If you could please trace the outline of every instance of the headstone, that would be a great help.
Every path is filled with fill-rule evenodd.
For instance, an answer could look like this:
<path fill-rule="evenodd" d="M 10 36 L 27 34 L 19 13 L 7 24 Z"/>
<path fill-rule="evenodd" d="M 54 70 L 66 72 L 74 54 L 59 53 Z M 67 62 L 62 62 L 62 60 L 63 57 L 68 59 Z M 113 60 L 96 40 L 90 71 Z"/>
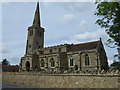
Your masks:
<path fill-rule="evenodd" d="M 119 74 L 119 70 L 117 70 L 113 73 L 115 74 Z"/>
<path fill-rule="evenodd" d="M 106 72 L 103 70 L 99 73 L 104 74 Z"/>
<path fill-rule="evenodd" d="M 102 71 L 98 70 L 97 73 L 97 75 L 100 75 L 100 72 Z"/>
<path fill-rule="evenodd" d="M 114 70 L 112 70 L 110 74 L 113 75 L 114 74 Z"/>

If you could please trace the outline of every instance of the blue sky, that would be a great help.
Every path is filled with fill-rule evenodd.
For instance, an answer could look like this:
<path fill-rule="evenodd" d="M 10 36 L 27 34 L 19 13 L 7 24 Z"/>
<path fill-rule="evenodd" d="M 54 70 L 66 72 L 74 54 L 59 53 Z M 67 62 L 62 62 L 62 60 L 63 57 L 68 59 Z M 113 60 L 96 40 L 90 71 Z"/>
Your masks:
<path fill-rule="evenodd" d="M 107 54 L 109 62 L 109 64 L 112 63 L 113 57 L 114 54 L 117 53 L 116 49 L 111 48 L 113 49 L 107 47 L 105 44 L 108 38 L 107 34 L 105 33 L 104 29 L 102 29 L 94 22 L 99 18 L 96 16 L 94 16 L 95 9 L 96 7 L 94 3 L 95 2 L 41 2 L 40 5 L 41 22 L 41 26 L 45 28 L 45 45 L 46 47 L 49 46 L 57 45 L 67 43 L 71 44 L 72 43 L 76 44 L 77 43 L 81 43 L 98 40 L 101 37 Z M 10 63 L 15 65 L 20 63 L 20 59 L 23 55 L 24 57 L 26 47 L 27 33 L 27 28 L 32 25 L 36 4 L 35 2 L 3 2 L 2 5 L 2 53 L 2 58 L 7 58 L 10 62 Z"/>

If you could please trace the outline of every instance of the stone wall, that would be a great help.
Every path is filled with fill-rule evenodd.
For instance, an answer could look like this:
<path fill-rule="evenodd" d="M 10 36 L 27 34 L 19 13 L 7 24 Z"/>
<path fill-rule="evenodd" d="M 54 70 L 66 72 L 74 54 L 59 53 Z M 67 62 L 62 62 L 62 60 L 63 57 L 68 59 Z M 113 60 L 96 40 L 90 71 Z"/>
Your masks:
<path fill-rule="evenodd" d="M 34 73 L 31 72 L 31 73 L 24 72 L 24 73 L 17 72 L 13 73 L 9 72 L 5 73 L 5 71 L 2 76 L 3 81 L 13 82 L 21 84 L 25 84 L 27 85 L 39 87 L 44 88 L 116 88 L 120 87 L 120 76 L 119 74 L 113 75 L 109 75 L 101 74 L 97 75 L 81 74 L 50 74 Z"/>
<path fill-rule="evenodd" d="M 81 70 L 85 70 L 83 71 L 89 70 L 94 71 L 92 70 L 97 70 L 97 68 L 98 70 L 97 65 L 98 67 L 96 57 L 97 57 L 96 52 L 98 51 L 94 50 L 89 50 L 82 52 L 82 53 L 81 55 L 79 51 L 66 53 L 68 54 L 67 59 L 68 57 L 69 66 L 68 64 L 69 67 L 67 68 L 73 68 L 73 70 L 76 64 L 78 66 L 78 70 L 80 70 L 81 67 Z M 91 65 L 85 65 L 85 55 L 88 54 L 89 58 L 89 64 Z M 73 58 L 74 62 L 74 65 L 72 66 L 70 66 L 70 58 Z"/>
<path fill-rule="evenodd" d="M 49 54 L 62 52 L 67 52 L 67 45 L 69 44 L 65 44 L 61 45 L 53 46 L 49 47 L 45 47 L 44 50 L 43 48 L 44 54 Z"/>

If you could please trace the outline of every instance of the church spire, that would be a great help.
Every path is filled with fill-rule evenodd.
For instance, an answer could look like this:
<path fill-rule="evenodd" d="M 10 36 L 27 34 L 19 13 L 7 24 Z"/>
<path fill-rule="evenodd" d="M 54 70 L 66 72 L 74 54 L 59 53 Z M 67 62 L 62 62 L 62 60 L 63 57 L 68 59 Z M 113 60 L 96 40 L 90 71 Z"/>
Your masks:
<path fill-rule="evenodd" d="M 39 6 L 39 2 L 37 2 L 37 5 L 35 13 L 33 22 L 33 26 L 39 26 L 40 28 L 40 17 Z"/>

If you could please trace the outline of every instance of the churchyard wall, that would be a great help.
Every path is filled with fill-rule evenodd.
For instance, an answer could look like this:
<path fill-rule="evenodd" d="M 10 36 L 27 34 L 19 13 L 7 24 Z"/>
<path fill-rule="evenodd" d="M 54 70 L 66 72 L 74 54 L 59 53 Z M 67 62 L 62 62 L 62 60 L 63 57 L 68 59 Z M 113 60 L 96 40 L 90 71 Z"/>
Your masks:
<path fill-rule="evenodd" d="M 99 73 L 95 74 L 94 72 L 94 74 L 88 73 L 71 73 L 55 74 L 38 73 L 36 72 L 3 72 L 2 75 L 2 80 L 4 81 L 17 83 L 19 84 L 23 84 L 37 87 L 46 88 L 120 88 L 120 73 L 116 72 L 108 73 Z"/>

